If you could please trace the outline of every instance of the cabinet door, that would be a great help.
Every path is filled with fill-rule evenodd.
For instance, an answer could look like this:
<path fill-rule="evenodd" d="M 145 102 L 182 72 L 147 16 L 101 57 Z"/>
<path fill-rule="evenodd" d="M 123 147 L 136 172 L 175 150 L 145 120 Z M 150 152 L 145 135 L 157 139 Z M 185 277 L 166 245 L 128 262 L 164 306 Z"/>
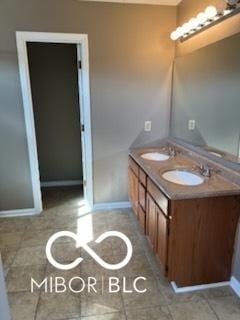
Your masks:
<path fill-rule="evenodd" d="M 138 211 L 138 217 L 140 225 L 142 228 L 145 234 L 146 230 L 146 215 L 141 206 L 139 204 Z"/>
<path fill-rule="evenodd" d="M 146 191 L 144 186 L 139 182 L 138 186 L 139 194 L 139 203 L 144 211 L 146 211 Z"/>
<path fill-rule="evenodd" d="M 146 232 L 148 236 L 150 243 L 150 244 L 155 252 L 156 249 L 156 245 L 157 229 L 157 218 L 156 205 L 154 201 L 150 195 L 148 193 L 147 196 L 147 207 L 146 214 L 147 224 L 147 228 Z"/>
<path fill-rule="evenodd" d="M 132 208 L 135 214 L 138 215 L 138 179 L 134 172 L 133 172 L 130 167 L 128 170 L 128 177 L 129 195 L 129 199 L 132 205 Z"/>
<path fill-rule="evenodd" d="M 157 207 L 156 209 L 157 215 L 157 223 L 158 227 L 157 238 L 157 255 L 160 262 L 164 270 L 166 271 L 167 263 L 167 253 L 168 233 L 168 220 L 164 215 L 161 210 Z"/>

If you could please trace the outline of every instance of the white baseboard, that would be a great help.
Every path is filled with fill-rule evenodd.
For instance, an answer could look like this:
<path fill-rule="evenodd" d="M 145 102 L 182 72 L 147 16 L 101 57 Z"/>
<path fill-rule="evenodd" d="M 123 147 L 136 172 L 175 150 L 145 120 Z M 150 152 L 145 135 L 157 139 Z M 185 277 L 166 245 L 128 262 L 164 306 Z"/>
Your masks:
<path fill-rule="evenodd" d="M 93 208 L 87 207 L 89 212 L 90 211 L 106 210 L 119 209 L 130 208 L 131 206 L 130 202 L 114 202 L 112 203 L 98 203 L 93 205 Z M 26 216 L 37 215 L 41 213 L 34 208 L 26 208 L 28 209 L 24 209 L 8 210 L 0 211 L 0 218 L 3 217 L 13 217 Z"/>
<path fill-rule="evenodd" d="M 182 287 L 178 287 L 175 282 L 171 282 L 171 284 L 175 293 L 194 292 L 192 291 L 204 290 L 212 288 L 217 288 L 231 285 L 229 281 L 226 282 L 222 282 L 209 284 L 201 285 L 192 286 Z"/>
<path fill-rule="evenodd" d="M 233 276 L 231 278 L 230 285 L 231 287 L 240 298 L 240 281 L 238 280 Z"/>
<path fill-rule="evenodd" d="M 0 218 L 7 217 L 12 217 L 29 216 L 41 214 L 34 208 L 26 208 L 28 209 L 24 209 L 8 210 L 0 211 Z"/>
<path fill-rule="evenodd" d="M 108 203 L 97 203 L 93 205 L 93 210 L 104 210 L 119 209 L 130 208 L 131 206 L 130 202 L 110 202 Z"/>
<path fill-rule="evenodd" d="M 71 186 L 82 185 L 83 183 L 83 181 L 81 180 L 64 180 L 62 181 L 51 181 L 41 182 L 41 187 L 54 187 L 67 186 Z"/>

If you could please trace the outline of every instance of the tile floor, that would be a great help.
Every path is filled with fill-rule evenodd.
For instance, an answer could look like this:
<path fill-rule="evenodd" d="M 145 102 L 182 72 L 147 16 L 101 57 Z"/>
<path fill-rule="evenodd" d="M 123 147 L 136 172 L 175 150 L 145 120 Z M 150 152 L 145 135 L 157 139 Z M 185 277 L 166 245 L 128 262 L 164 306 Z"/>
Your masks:
<path fill-rule="evenodd" d="M 0 219 L 0 249 L 2 253 L 12 315 L 12 320 L 139 320 L 240 320 L 240 300 L 229 287 L 186 294 L 175 294 L 168 283 L 163 277 L 143 235 L 131 210 L 117 210 L 105 212 L 84 213 L 84 208 L 81 202 L 81 192 L 77 189 L 61 189 L 44 192 L 44 212 L 38 217 Z M 48 263 L 45 254 L 45 246 L 48 239 L 54 232 L 62 230 L 68 230 L 79 234 L 94 250 L 101 258 L 110 263 L 120 262 L 125 253 L 125 246 L 117 239 L 110 238 L 99 245 L 94 245 L 91 241 L 104 232 L 110 230 L 116 230 L 124 232 L 131 239 L 133 246 L 133 257 L 129 264 L 120 271 L 107 271 L 98 265 L 87 253 L 80 249 L 75 249 L 72 241 L 68 238 L 59 239 L 53 248 L 53 256 L 62 263 L 68 263 L 80 255 L 85 259 L 79 266 L 69 271 L 58 270 Z M 30 276 L 40 283 L 46 277 L 64 277 L 67 282 L 74 277 L 80 277 L 84 280 L 93 276 L 97 278 L 98 293 L 90 292 L 74 293 L 68 290 L 64 293 L 49 293 L 41 289 L 30 293 Z M 106 288 L 106 279 L 110 276 L 126 277 L 127 289 L 131 289 L 134 278 L 138 276 L 144 276 L 148 280 L 143 284 L 147 289 L 146 293 L 110 293 L 99 289 Z M 78 289 L 80 284 L 75 282 L 73 288 Z"/>

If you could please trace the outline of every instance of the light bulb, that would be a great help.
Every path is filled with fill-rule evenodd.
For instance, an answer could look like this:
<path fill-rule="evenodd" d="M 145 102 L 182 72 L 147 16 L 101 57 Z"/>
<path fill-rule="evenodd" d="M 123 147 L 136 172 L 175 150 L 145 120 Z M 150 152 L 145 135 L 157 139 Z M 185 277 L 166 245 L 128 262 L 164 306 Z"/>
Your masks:
<path fill-rule="evenodd" d="M 202 12 L 197 15 L 197 20 L 199 24 L 203 25 L 208 19 L 205 13 Z"/>
<path fill-rule="evenodd" d="M 224 10 L 223 15 L 227 15 L 231 13 L 233 11 L 229 9 L 225 9 L 227 10 Z"/>
<path fill-rule="evenodd" d="M 218 13 L 216 7 L 212 6 L 208 6 L 205 11 L 206 12 L 204 12 L 208 19 L 212 20 Z"/>
<path fill-rule="evenodd" d="M 170 38 L 174 41 L 178 39 L 179 37 L 176 30 L 172 32 L 170 36 Z"/>
<path fill-rule="evenodd" d="M 182 27 L 183 32 L 185 33 L 189 33 L 191 29 L 191 27 L 189 23 L 184 23 Z"/>
<path fill-rule="evenodd" d="M 195 29 L 197 28 L 199 24 L 197 19 L 195 18 L 193 18 L 188 21 L 190 22 L 188 22 L 191 28 L 192 29 L 190 30 Z"/>
<path fill-rule="evenodd" d="M 176 30 L 176 32 L 179 38 L 183 36 L 184 32 L 182 28 L 183 27 L 178 27 Z"/>

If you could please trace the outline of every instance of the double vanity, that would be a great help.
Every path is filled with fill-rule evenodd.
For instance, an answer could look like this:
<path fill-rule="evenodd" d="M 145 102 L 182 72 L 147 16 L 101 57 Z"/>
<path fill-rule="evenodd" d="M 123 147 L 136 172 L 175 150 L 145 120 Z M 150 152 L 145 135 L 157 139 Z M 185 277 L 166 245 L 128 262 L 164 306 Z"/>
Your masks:
<path fill-rule="evenodd" d="M 240 213 L 240 187 L 235 176 L 222 166 L 219 166 L 213 162 L 189 149 L 166 140 L 159 143 L 158 147 L 133 149 L 129 155 L 128 175 L 129 179 L 129 196 L 133 210 L 159 262 L 161 268 L 165 276 L 178 287 L 192 286 L 204 284 L 213 284 L 230 280 L 233 260 L 235 239 Z"/>

